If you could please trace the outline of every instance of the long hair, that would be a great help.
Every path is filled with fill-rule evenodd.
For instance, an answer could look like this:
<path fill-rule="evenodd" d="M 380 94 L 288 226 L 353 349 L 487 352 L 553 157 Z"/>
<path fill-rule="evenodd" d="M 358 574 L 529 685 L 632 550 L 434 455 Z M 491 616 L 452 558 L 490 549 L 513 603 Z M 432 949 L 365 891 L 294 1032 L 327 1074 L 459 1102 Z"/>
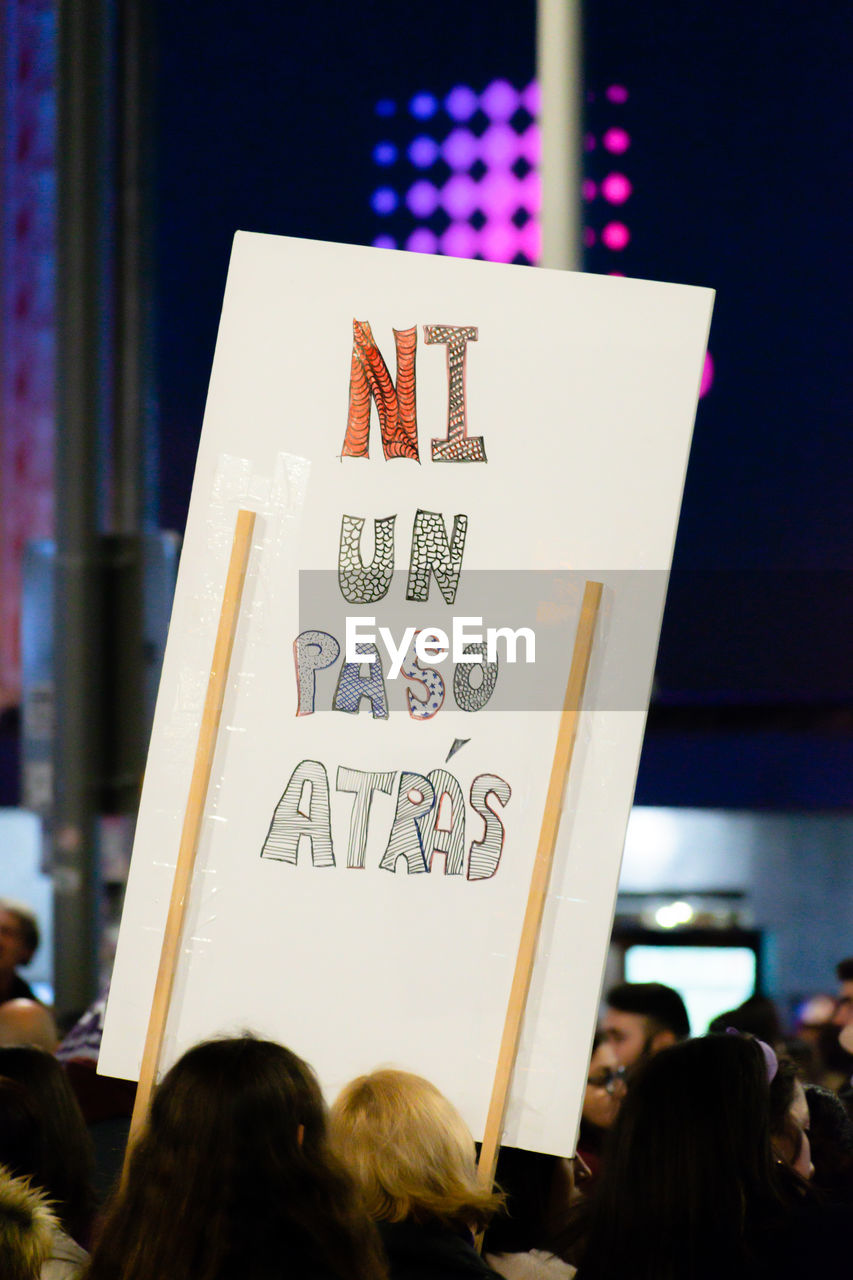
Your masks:
<path fill-rule="evenodd" d="M 422 1222 L 436 1221 L 451 1227 L 485 1226 L 504 1198 L 480 1184 L 477 1177 L 474 1140 L 459 1112 L 435 1086 L 420 1076 L 394 1069 L 383 1069 L 352 1081 L 333 1104 L 330 1114 L 330 1132 L 333 1146 L 355 1177 L 368 1213 L 376 1221 L 400 1222 L 407 1219 Z"/>
<path fill-rule="evenodd" d="M 18 1083 L 25 1091 L 37 1115 L 41 1131 L 41 1139 L 38 1158 L 24 1172 L 47 1194 L 65 1231 L 81 1244 L 87 1244 L 94 1204 L 93 1180 L 94 1158 L 92 1141 L 76 1098 L 60 1063 L 47 1051 L 31 1046 L 0 1047 L 0 1076 Z"/>
<path fill-rule="evenodd" d="M 749 1264 L 753 1238 L 782 1215 L 792 1193 L 774 1164 L 769 1125 L 769 1093 L 765 1059 L 756 1041 L 724 1034 L 693 1040 L 655 1054 L 637 1073 L 620 1110 L 602 1179 L 589 1206 L 581 1258 L 583 1280 L 618 1280 L 629 1274 L 637 1280 L 697 1280 L 722 1274 L 736 1276 Z"/>
<path fill-rule="evenodd" d="M 149 1119 L 131 1153 L 126 1177 L 110 1205 L 84 1277 L 90 1280 L 255 1280 L 275 1274 L 305 1274 L 363 1280 L 383 1280 L 386 1274 L 376 1230 L 361 1210 L 353 1183 L 327 1149 L 325 1108 L 317 1080 L 306 1063 L 278 1043 L 247 1037 L 206 1041 L 187 1052 L 166 1075 L 154 1097 Z"/>

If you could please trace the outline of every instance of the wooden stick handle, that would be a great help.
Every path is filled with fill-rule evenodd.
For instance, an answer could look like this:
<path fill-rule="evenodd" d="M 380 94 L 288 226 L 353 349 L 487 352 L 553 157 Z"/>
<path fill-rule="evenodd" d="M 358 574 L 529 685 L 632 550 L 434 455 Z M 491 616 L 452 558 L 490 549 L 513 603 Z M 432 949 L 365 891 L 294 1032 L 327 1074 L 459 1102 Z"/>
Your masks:
<path fill-rule="evenodd" d="M 207 692 L 200 727 L 194 766 L 189 790 L 158 971 L 141 1065 L 137 1093 L 131 1123 L 127 1151 L 145 1121 L 157 1071 L 167 1020 L 190 882 L 198 846 L 229 669 L 255 521 L 255 513 L 242 508 L 238 513 L 222 602 Z"/>
<path fill-rule="evenodd" d="M 569 770 L 572 758 L 603 584 L 587 581 L 585 587 L 540 833 L 495 1075 L 478 1166 L 480 1182 L 490 1188 L 493 1184 L 513 1073 L 551 870 Z"/>

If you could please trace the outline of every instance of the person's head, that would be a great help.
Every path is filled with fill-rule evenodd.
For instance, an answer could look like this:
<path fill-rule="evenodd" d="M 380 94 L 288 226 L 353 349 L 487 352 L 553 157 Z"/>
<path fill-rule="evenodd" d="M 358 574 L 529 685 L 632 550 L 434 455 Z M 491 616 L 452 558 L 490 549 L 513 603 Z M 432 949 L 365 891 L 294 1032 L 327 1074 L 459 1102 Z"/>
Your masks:
<path fill-rule="evenodd" d="M 666 1280 L 720 1273 L 720 1261 L 728 1256 L 733 1266 L 740 1259 L 744 1236 L 769 1208 L 777 1206 L 784 1193 L 770 1141 L 768 1067 L 758 1042 L 739 1036 L 713 1035 L 677 1044 L 648 1058 L 638 1070 L 619 1112 L 606 1164 L 592 1204 L 582 1271 L 593 1278 L 630 1274 L 638 1280 Z"/>
<path fill-rule="evenodd" d="M 31 960 L 38 947 L 40 939 L 37 920 L 33 912 L 26 906 L 8 899 L 0 898 L 0 974 L 11 975 L 18 966 L 26 965 Z"/>
<path fill-rule="evenodd" d="M 722 1033 L 731 1027 L 743 1033 L 752 1035 L 771 1045 L 775 1045 L 782 1039 L 782 1027 L 778 1012 L 772 999 L 760 994 L 754 994 L 740 1005 L 717 1016 L 709 1025 L 709 1033 Z"/>
<path fill-rule="evenodd" d="M 835 1011 L 832 1020 L 836 1026 L 843 1027 L 853 1021 L 853 956 L 839 962 L 836 969 L 836 973 L 840 984 Z"/>
<path fill-rule="evenodd" d="M 610 1129 L 614 1123 L 625 1092 L 625 1069 L 622 1065 L 611 1042 L 607 1039 L 602 1031 L 597 1031 L 594 1038 L 582 1110 L 582 1120 L 597 1129 Z"/>
<path fill-rule="evenodd" d="M 0 1004 L 0 1047 L 23 1045 L 30 1045 L 43 1049 L 49 1053 L 54 1053 L 59 1043 L 58 1031 L 51 1011 L 37 1001 L 26 998 L 17 998 Z"/>
<path fill-rule="evenodd" d="M 330 1135 L 333 1147 L 352 1172 L 369 1215 L 376 1221 L 436 1221 L 449 1226 L 483 1227 L 501 1203 L 500 1195 L 482 1187 L 478 1181 L 473 1137 L 459 1113 L 450 1101 L 426 1079 L 400 1070 L 382 1069 L 352 1081 L 337 1098 L 330 1111 Z"/>
<path fill-rule="evenodd" d="M 840 1098 L 831 1089 L 811 1084 L 804 1086 L 810 1121 L 810 1143 L 814 1168 L 813 1183 L 833 1201 L 853 1205 L 853 1122 Z"/>
<path fill-rule="evenodd" d="M 325 1106 L 315 1074 L 303 1060 L 280 1044 L 247 1036 L 206 1041 L 189 1050 L 167 1073 L 154 1096 L 148 1120 L 132 1150 L 124 1183 L 108 1212 L 86 1276 L 92 1279 L 120 1274 L 126 1280 L 157 1280 L 165 1274 L 176 1280 L 231 1271 L 252 1280 L 275 1269 L 312 1269 L 342 1277 L 385 1276 L 374 1228 L 358 1207 L 355 1186 L 328 1150 Z"/>
<path fill-rule="evenodd" d="M 3 1280 L 40 1280 L 43 1266 L 51 1254 L 55 1220 L 42 1194 L 28 1183 L 26 1179 L 12 1176 L 5 1168 L 0 1167 L 0 1258 Z"/>
<path fill-rule="evenodd" d="M 814 1171 L 811 1156 L 809 1135 L 810 1121 L 808 1105 L 803 1086 L 798 1077 L 796 1065 L 791 1059 L 780 1057 L 769 1086 L 771 1137 L 776 1156 L 803 1178 L 810 1179 Z"/>
<path fill-rule="evenodd" d="M 84 1240 L 88 1233 L 93 1205 L 92 1178 L 94 1160 L 91 1139 L 75 1096 L 62 1067 L 50 1053 L 32 1046 L 0 1047 L 0 1076 L 22 1087 L 37 1116 L 43 1138 L 37 1163 L 25 1171 L 33 1177 L 34 1183 L 48 1194 L 66 1231 L 76 1239 Z"/>
<path fill-rule="evenodd" d="M 648 1057 L 687 1038 L 690 1033 L 689 1019 L 681 996 L 673 989 L 661 983 L 624 983 L 614 987 L 607 993 L 606 1002 L 607 1006 L 602 1024 L 604 1034 L 624 1067 L 633 1069 Z"/>

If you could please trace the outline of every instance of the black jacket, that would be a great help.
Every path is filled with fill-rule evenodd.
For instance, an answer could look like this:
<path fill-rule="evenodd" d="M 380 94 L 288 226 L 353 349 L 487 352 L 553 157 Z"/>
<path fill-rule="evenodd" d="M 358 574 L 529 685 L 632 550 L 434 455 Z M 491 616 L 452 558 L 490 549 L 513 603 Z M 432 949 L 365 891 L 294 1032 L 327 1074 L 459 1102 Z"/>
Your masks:
<path fill-rule="evenodd" d="M 380 1231 L 388 1257 L 390 1280 L 454 1280 L 457 1276 L 464 1280 L 500 1280 L 496 1273 L 485 1264 L 474 1248 L 470 1238 L 466 1238 L 439 1224 L 424 1225 L 408 1221 L 400 1223 L 379 1223 Z"/>

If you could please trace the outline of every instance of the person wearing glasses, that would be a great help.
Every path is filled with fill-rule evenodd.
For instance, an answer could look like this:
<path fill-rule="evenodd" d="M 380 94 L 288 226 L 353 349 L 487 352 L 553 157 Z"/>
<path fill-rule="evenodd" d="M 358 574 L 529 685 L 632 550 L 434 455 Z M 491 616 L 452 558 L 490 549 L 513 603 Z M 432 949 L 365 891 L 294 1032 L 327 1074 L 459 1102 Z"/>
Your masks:
<path fill-rule="evenodd" d="M 594 1183 L 600 1174 L 606 1135 L 615 1122 L 626 1091 L 625 1077 L 626 1069 L 620 1062 L 613 1045 L 602 1030 L 596 1030 L 584 1098 L 578 1142 L 578 1153 L 589 1172 L 589 1182 Z"/>

